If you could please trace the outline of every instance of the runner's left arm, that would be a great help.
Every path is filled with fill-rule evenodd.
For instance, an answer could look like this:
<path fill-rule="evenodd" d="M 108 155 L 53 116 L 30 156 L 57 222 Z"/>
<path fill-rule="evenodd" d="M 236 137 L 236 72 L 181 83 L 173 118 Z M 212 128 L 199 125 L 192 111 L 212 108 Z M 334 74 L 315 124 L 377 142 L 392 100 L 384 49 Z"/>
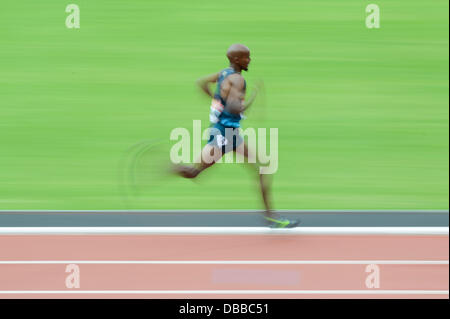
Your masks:
<path fill-rule="evenodd" d="M 215 73 L 201 78 L 196 81 L 197 84 L 203 92 L 209 96 L 209 97 L 214 98 L 214 94 L 210 91 L 209 84 L 217 82 L 217 81 L 219 77 L 219 73 Z"/>

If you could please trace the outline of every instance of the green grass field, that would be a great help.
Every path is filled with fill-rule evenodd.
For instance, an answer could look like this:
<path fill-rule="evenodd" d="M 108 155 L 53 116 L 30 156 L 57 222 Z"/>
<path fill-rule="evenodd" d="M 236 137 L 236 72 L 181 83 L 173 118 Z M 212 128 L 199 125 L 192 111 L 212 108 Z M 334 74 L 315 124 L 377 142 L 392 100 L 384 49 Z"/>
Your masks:
<path fill-rule="evenodd" d="M 99 1 L 73 0 L 81 9 L 81 29 L 67 29 L 65 7 L 72 2 L 19 0 L 2 2 L 0 14 L 0 209 L 188 209 L 231 208 L 255 209 L 261 206 L 255 182 L 241 165 L 219 165 L 204 173 L 197 183 L 175 178 L 155 181 L 155 187 L 145 188 L 137 198 L 125 204 L 118 186 L 118 167 L 125 150 L 143 140 L 162 138 L 169 145 L 169 132 L 176 127 L 192 128 L 192 120 L 199 119 L 207 126 L 210 101 L 195 88 L 195 79 L 228 66 L 224 51 L 233 42 L 245 43 L 252 51 L 252 63 L 246 77 L 249 89 L 258 78 L 264 79 L 266 87 L 266 104 L 256 101 L 242 127 L 277 127 L 279 131 L 279 169 L 273 179 L 273 203 L 279 209 L 448 209 L 448 52 L 448 0 L 421 1 L 375 0 L 381 10 L 381 29 L 368 29 L 365 25 L 365 6 L 373 2 L 354 0 L 328 1 L 266 0 L 238 1 L 161 0 Z"/>

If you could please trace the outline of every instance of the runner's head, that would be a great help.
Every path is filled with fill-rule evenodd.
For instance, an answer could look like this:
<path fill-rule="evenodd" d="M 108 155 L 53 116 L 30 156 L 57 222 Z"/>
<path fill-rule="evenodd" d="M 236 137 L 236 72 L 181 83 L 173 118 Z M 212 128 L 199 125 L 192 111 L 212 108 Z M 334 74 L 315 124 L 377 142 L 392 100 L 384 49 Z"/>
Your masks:
<path fill-rule="evenodd" d="M 233 44 L 228 48 L 227 52 L 227 56 L 230 62 L 230 64 L 234 65 L 238 67 L 242 70 L 248 71 L 248 66 L 251 60 L 250 57 L 250 51 L 248 47 L 244 45 L 240 44 Z"/>

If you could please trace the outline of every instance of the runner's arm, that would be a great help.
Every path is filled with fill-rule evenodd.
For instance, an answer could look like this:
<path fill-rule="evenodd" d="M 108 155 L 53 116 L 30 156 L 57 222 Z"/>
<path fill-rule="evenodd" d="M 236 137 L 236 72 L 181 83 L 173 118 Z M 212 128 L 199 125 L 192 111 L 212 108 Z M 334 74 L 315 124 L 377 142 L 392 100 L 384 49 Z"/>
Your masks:
<path fill-rule="evenodd" d="M 243 111 L 247 110 L 250 107 L 254 101 L 257 95 L 257 90 L 253 90 L 251 95 L 243 104 Z"/>
<path fill-rule="evenodd" d="M 223 82 L 222 87 L 222 92 L 225 91 L 227 92 L 221 96 L 226 96 L 226 104 L 228 112 L 236 114 L 243 112 L 244 105 L 243 102 L 245 94 L 245 82 L 242 76 L 234 74 L 227 77 L 227 79 Z"/>
<path fill-rule="evenodd" d="M 227 99 L 227 106 L 232 110 L 236 111 L 243 112 L 249 108 L 252 104 L 257 96 L 259 91 L 262 86 L 262 81 L 259 81 L 253 89 L 251 95 L 248 99 L 244 101 L 245 93 L 245 82 L 242 76 L 237 76 L 233 77 L 229 76 L 230 81 L 228 82 L 230 86 L 229 93 Z"/>
<path fill-rule="evenodd" d="M 253 89 L 250 97 L 243 103 L 244 111 L 248 109 L 254 101 L 259 92 L 263 87 L 263 83 L 262 80 L 258 80 L 256 84 Z"/>
<path fill-rule="evenodd" d="M 197 84 L 203 92 L 209 96 L 209 97 L 214 98 L 214 94 L 210 91 L 208 84 L 217 82 L 217 81 L 219 77 L 219 73 L 215 73 L 201 78 L 196 81 Z"/>

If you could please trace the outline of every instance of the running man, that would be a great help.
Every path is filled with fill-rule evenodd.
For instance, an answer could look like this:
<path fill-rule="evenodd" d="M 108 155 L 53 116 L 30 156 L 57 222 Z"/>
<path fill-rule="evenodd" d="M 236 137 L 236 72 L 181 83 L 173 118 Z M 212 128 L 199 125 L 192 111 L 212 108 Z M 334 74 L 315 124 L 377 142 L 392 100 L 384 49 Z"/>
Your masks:
<path fill-rule="evenodd" d="M 265 208 L 264 218 L 271 227 L 278 228 L 291 228 L 297 225 L 299 221 L 293 221 L 283 218 L 271 210 L 269 200 L 269 183 L 266 175 L 260 173 L 260 166 L 256 161 L 255 155 L 248 147 L 239 134 L 240 121 L 243 117 L 243 113 L 251 106 L 257 95 L 260 85 L 254 89 L 250 98 L 246 101 L 244 100 L 246 91 L 246 82 L 241 74 L 242 70 L 248 71 L 248 66 L 251 60 L 249 48 L 241 44 L 232 44 L 226 53 L 230 63 L 229 67 L 217 73 L 199 79 L 197 83 L 204 93 L 212 98 L 210 117 L 211 124 L 209 141 L 202 151 L 199 163 L 193 166 L 177 165 L 172 168 L 176 174 L 186 178 L 195 178 L 204 170 L 213 165 L 227 152 L 233 151 L 244 156 L 248 163 L 258 176 L 261 193 Z M 216 90 L 213 95 L 209 87 L 210 83 L 217 83 Z"/>

